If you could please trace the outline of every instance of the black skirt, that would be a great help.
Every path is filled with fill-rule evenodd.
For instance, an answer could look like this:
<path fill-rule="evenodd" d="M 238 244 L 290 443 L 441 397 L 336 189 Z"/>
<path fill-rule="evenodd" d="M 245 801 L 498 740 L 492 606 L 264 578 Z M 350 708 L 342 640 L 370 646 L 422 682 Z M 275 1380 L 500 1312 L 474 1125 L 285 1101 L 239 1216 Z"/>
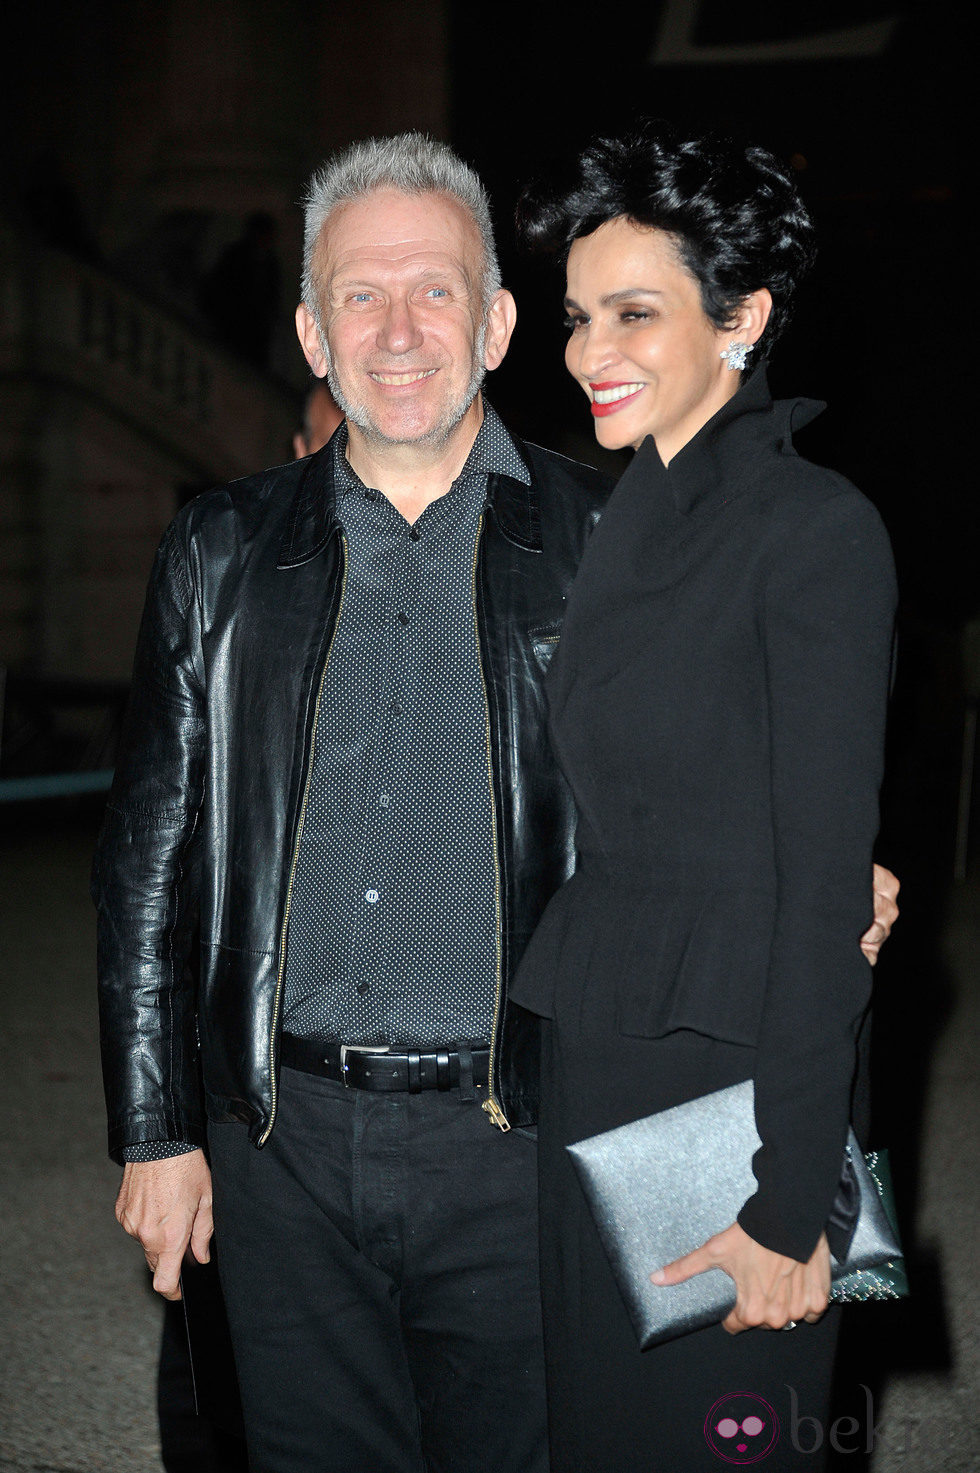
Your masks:
<path fill-rule="evenodd" d="M 553 1473 L 688 1473 L 757 1463 L 771 1473 L 785 1469 L 822 1469 L 829 1436 L 830 1391 L 840 1312 L 832 1307 L 817 1326 L 801 1324 L 792 1332 L 753 1330 L 732 1337 L 718 1325 L 641 1352 L 564 1145 L 664 1107 L 685 1093 L 690 1097 L 734 1083 L 751 1073 L 752 1051 L 687 1032 L 656 1040 L 627 1038 L 603 1021 L 610 1009 L 583 1007 L 559 1021 L 545 1023 L 540 1134 L 542 1279 Z"/>

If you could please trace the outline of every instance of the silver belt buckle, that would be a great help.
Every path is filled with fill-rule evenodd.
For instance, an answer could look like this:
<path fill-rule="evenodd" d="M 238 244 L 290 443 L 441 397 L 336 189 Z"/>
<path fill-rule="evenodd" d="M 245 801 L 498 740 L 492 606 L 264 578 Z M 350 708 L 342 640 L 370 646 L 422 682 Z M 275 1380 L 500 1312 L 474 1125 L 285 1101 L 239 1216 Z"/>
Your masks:
<path fill-rule="evenodd" d="M 349 1067 L 347 1063 L 347 1056 L 351 1053 L 385 1054 L 390 1051 L 390 1045 L 375 1046 L 340 1044 L 340 1062 L 345 1088 L 351 1087 L 349 1080 Z"/>

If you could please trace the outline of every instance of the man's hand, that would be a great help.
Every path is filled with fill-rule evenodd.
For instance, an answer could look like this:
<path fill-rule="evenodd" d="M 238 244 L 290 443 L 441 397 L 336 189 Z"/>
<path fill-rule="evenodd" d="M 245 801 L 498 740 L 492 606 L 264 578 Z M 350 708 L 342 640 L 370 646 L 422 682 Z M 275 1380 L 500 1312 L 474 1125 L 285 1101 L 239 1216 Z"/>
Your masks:
<path fill-rule="evenodd" d="M 804 1264 L 767 1249 L 753 1239 L 736 1223 L 695 1250 L 652 1274 L 650 1279 L 657 1285 L 674 1285 L 711 1268 L 721 1268 L 733 1279 L 736 1289 L 736 1304 L 722 1324 L 729 1333 L 736 1334 L 753 1327 L 783 1329 L 802 1320 L 814 1324 L 826 1310 L 831 1283 L 830 1254 L 826 1236 L 822 1234 L 809 1262 Z"/>
<path fill-rule="evenodd" d="M 209 1242 L 213 1232 L 211 1176 L 203 1151 L 198 1149 L 179 1156 L 152 1162 L 126 1164 L 115 1208 L 116 1218 L 126 1231 L 140 1242 L 153 1275 L 153 1288 L 164 1297 L 173 1300 L 180 1298 L 179 1278 L 183 1257 L 189 1243 L 195 1258 L 202 1264 L 209 1260 Z"/>
<path fill-rule="evenodd" d="M 899 915 L 897 900 L 900 883 L 892 872 L 876 864 L 873 868 L 873 881 L 874 921 L 860 941 L 861 948 L 871 965 L 876 963 L 881 946 L 888 938 Z"/>

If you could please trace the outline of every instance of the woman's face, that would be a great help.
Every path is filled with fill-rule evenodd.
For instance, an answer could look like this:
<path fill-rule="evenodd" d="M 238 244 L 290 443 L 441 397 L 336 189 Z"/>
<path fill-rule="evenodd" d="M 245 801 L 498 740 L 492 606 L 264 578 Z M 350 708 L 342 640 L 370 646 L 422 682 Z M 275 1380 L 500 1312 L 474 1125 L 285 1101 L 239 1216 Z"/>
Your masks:
<path fill-rule="evenodd" d="M 720 354 L 740 331 L 736 326 L 718 331 L 703 311 L 698 283 L 681 262 L 672 238 L 664 231 L 635 225 L 625 217 L 617 217 L 573 243 L 568 257 L 566 307 L 570 332 L 565 364 L 591 401 L 597 440 L 607 449 L 637 448 L 646 436 L 653 435 L 662 461 L 666 464 L 737 390 L 741 374 L 729 370 Z M 756 340 L 751 330 L 741 335 L 746 342 Z"/>

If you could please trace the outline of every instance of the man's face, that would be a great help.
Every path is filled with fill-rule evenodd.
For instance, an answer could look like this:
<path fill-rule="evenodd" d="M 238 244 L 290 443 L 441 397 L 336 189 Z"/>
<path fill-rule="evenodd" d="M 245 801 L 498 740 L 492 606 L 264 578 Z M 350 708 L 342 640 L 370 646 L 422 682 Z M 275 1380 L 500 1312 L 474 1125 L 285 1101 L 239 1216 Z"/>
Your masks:
<path fill-rule="evenodd" d="M 315 260 L 328 385 L 350 422 L 376 443 L 442 446 L 471 409 L 487 367 L 496 366 L 506 348 L 487 350 L 481 287 L 483 248 L 478 228 L 466 209 L 450 198 L 432 193 L 412 197 L 386 189 L 338 206 L 324 225 Z"/>

